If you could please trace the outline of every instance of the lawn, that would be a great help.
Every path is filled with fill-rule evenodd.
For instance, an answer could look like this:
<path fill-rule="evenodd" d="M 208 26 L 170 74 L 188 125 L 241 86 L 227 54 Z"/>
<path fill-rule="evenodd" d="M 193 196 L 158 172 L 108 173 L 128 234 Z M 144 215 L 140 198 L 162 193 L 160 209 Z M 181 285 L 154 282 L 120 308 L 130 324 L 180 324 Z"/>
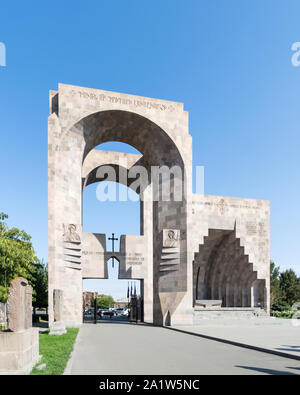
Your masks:
<path fill-rule="evenodd" d="M 78 332 L 78 328 L 73 328 L 71 329 L 67 329 L 67 333 L 64 335 L 49 335 L 48 332 L 41 333 L 39 336 L 39 341 L 40 355 L 42 355 L 42 359 L 36 366 L 41 364 L 46 363 L 46 369 L 40 371 L 35 368 L 34 367 L 30 375 L 62 375 L 64 371 L 71 354 Z"/>

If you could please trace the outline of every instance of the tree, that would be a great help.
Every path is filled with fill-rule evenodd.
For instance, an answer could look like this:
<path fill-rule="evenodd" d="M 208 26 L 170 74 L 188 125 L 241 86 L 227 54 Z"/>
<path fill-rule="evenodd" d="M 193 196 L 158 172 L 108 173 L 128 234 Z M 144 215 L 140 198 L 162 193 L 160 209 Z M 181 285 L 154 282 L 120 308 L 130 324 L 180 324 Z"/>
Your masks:
<path fill-rule="evenodd" d="M 283 311 L 290 310 L 292 305 L 296 302 L 300 301 L 300 278 L 298 278 L 295 272 L 291 269 L 280 272 L 280 268 L 275 266 L 274 262 L 271 262 L 270 267 L 271 299 L 271 309 L 275 311 Z"/>
<path fill-rule="evenodd" d="M 6 302 L 10 282 L 17 277 L 25 277 L 34 289 L 34 265 L 39 264 L 39 261 L 35 254 L 31 241 L 31 237 L 24 231 L 14 227 L 9 228 L 4 221 L 9 217 L 5 214 L 0 212 L 0 301 Z M 35 289 L 33 295 L 33 300 L 35 297 Z"/>
<path fill-rule="evenodd" d="M 108 309 L 114 306 L 114 300 L 112 296 L 111 296 L 104 295 L 99 298 L 98 298 L 97 302 L 97 306 L 100 308 L 104 309 Z"/>
<path fill-rule="evenodd" d="M 281 302 L 282 300 L 283 295 L 282 291 L 280 287 L 280 279 L 279 281 L 280 275 L 280 267 L 275 265 L 275 263 L 271 261 L 270 266 L 270 284 L 271 288 L 270 293 L 270 299 L 272 309 L 274 309 L 273 305 L 274 306 Z"/>
<path fill-rule="evenodd" d="M 285 271 L 280 274 L 279 283 L 280 281 L 280 287 L 283 293 L 283 300 L 289 304 L 291 306 L 296 302 L 300 301 L 300 281 L 293 269 L 290 269 Z"/>
<path fill-rule="evenodd" d="M 33 266 L 32 277 L 33 275 L 33 286 L 35 293 L 35 298 L 33 301 L 33 307 L 46 308 L 48 307 L 48 264 L 41 261 L 41 262 L 34 265 Z"/>

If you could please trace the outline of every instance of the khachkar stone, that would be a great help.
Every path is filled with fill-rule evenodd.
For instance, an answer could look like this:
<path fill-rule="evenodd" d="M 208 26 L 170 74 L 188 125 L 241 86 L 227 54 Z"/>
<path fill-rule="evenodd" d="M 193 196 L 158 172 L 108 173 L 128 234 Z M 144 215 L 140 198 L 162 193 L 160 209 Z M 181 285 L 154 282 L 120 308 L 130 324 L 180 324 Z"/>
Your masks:
<path fill-rule="evenodd" d="M 56 289 L 53 291 L 54 309 L 54 320 L 55 322 L 63 320 L 62 319 L 62 313 L 63 295 L 63 291 L 61 290 Z"/>
<path fill-rule="evenodd" d="M 39 351 L 39 328 L 32 328 L 32 288 L 26 279 L 20 277 L 13 280 L 10 285 L 7 304 L 8 316 L 8 327 L 10 331 L 4 332 L 0 332 L 0 373 L 8 373 L 20 374 L 29 373 L 34 365 L 40 360 Z"/>
<path fill-rule="evenodd" d="M 31 328 L 32 326 L 32 288 L 30 285 L 26 285 L 28 286 L 25 289 L 25 329 Z"/>
<path fill-rule="evenodd" d="M 28 283 L 26 279 L 19 277 L 11 282 L 9 291 L 7 304 L 8 326 L 9 329 L 14 332 L 22 331 L 28 329 L 32 327 L 32 287 Z"/>
<path fill-rule="evenodd" d="M 66 333 L 66 329 L 65 325 L 62 320 L 63 318 L 62 310 L 63 308 L 63 290 L 58 289 L 54 289 L 53 292 L 53 304 L 54 322 L 50 324 L 50 335 L 61 335 Z"/>

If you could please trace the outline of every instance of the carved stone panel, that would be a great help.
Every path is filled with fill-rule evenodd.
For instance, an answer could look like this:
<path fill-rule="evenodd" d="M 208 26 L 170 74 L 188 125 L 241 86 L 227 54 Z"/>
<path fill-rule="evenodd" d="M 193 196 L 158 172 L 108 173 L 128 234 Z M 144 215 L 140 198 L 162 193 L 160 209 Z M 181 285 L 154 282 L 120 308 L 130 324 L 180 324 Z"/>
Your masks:
<path fill-rule="evenodd" d="M 73 224 L 63 224 L 63 230 L 64 252 L 64 256 L 65 266 L 77 270 L 81 270 L 81 226 Z"/>
<path fill-rule="evenodd" d="M 64 242 L 79 243 L 81 242 L 80 232 L 80 228 L 78 225 L 74 224 L 63 224 L 63 240 Z"/>
<path fill-rule="evenodd" d="M 32 287 L 29 285 L 27 285 L 25 289 L 25 329 L 28 329 L 32 327 Z"/>
<path fill-rule="evenodd" d="M 32 327 L 32 287 L 28 283 L 26 279 L 19 277 L 11 281 L 8 297 L 7 306 L 8 326 L 11 331 L 15 332 L 24 330 Z"/>
<path fill-rule="evenodd" d="M 163 247 L 175 247 L 179 248 L 180 246 L 180 230 L 174 229 L 164 229 L 163 232 Z"/>
<path fill-rule="evenodd" d="M 54 289 L 53 292 L 53 303 L 54 317 L 54 321 L 57 322 L 62 321 L 62 316 L 63 298 L 63 291 L 58 289 Z"/>
<path fill-rule="evenodd" d="M 177 271 L 179 267 L 180 261 L 180 230 L 174 229 L 163 229 L 163 245 L 161 257 L 160 268 L 160 272 Z"/>

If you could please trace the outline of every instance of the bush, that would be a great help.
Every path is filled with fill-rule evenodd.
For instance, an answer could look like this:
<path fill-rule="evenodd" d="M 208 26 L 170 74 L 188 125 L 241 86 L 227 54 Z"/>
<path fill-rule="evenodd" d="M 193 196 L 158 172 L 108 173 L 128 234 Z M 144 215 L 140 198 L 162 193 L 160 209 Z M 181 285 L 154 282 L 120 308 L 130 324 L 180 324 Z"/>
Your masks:
<path fill-rule="evenodd" d="M 4 288 L 6 287 L 0 285 L 0 301 L 1 303 L 5 303 L 7 302 L 8 292 L 8 287 Z"/>
<path fill-rule="evenodd" d="M 277 300 L 276 302 L 272 304 L 271 309 L 274 311 L 281 312 L 290 311 L 291 309 L 291 307 L 286 301 L 282 300 Z"/>
<path fill-rule="evenodd" d="M 282 318 L 289 319 L 293 318 L 293 317 L 296 312 L 295 310 L 287 310 L 285 311 L 274 311 L 273 310 L 272 315 L 277 318 Z"/>

